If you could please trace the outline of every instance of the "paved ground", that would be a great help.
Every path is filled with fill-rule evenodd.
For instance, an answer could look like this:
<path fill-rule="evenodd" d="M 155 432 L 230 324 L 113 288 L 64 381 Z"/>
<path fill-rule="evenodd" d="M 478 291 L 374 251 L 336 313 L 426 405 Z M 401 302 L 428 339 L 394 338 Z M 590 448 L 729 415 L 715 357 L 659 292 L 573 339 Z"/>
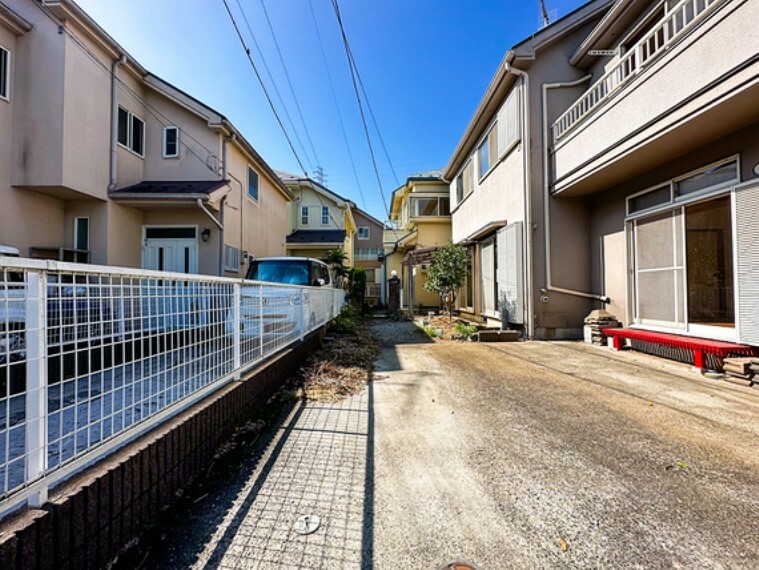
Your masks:
<path fill-rule="evenodd" d="M 631 353 L 617 353 L 576 343 L 532 343 L 492 344 L 427 342 L 405 323 L 383 323 L 376 327 L 385 340 L 376 381 L 367 391 L 338 405 L 295 404 L 262 454 L 241 461 L 239 472 L 209 491 L 177 527 L 162 529 L 161 545 L 143 561 L 145 567 L 324 568 L 433 569 L 455 558 L 473 562 L 483 569 L 550 567 L 759 567 L 759 391 L 701 378 L 685 366 Z M 317 514 L 323 524 L 312 536 L 298 536 L 290 528 L 299 514 Z"/>

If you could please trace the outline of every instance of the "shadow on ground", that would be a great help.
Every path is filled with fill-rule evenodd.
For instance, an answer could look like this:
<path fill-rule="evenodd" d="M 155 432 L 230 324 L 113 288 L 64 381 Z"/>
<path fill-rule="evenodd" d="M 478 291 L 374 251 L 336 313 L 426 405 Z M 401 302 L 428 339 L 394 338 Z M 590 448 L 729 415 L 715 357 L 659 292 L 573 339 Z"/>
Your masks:
<path fill-rule="evenodd" d="M 243 442 L 209 468 L 207 474 L 190 489 L 186 496 L 140 544 L 117 562 L 115 568 L 185 568 L 189 567 L 266 568 L 281 566 L 301 568 L 351 567 L 371 568 L 373 555 L 374 439 L 373 387 L 369 384 L 368 390 L 338 403 L 320 403 L 295 400 L 280 402 L 267 418 L 267 426 L 254 440 Z M 320 526 L 312 535 L 299 535 L 292 528 L 301 515 L 320 516 Z"/>

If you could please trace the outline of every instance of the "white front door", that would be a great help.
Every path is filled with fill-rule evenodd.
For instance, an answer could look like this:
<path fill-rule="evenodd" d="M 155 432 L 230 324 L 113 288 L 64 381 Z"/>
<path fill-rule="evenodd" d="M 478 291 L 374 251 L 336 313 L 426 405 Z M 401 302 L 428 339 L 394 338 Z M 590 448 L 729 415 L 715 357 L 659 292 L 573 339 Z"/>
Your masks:
<path fill-rule="evenodd" d="M 146 269 L 194 274 L 198 272 L 198 249 L 196 233 L 196 227 L 145 227 L 142 254 L 142 267 Z"/>

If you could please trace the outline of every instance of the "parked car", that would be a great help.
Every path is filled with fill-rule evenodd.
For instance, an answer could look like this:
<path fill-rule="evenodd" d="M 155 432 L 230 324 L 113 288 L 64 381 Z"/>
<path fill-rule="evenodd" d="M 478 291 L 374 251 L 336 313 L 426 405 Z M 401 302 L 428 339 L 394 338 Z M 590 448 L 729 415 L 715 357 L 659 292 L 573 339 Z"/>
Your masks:
<path fill-rule="evenodd" d="M 241 293 L 240 328 L 243 338 L 257 338 L 263 336 L 265 344 L 279 336 L 298 336 L 315 327 L 317 319 L 317 307 L 312 302 L 312 288 L 332 287 L 331 273 L 325 263 L 317 259 L 302 257 L 271 257 L 254 260 L 250 265 L 245 279 L 263 282 L 263 285 L 243 285 Z M 226 332 L 231 335 L 234 331 L 234 323 L 231 313 L 226 325 Z"/>

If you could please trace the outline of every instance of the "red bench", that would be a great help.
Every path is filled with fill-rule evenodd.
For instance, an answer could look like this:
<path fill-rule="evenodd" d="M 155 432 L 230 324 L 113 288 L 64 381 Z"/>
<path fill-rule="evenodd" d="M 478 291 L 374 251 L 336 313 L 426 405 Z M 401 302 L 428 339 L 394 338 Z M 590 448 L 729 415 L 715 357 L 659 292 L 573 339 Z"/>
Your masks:
<path fill-rule="evenodd" d="M 616 350 L 622 349 L 625 339 L 635 339 L 693 351 L 693 364 L 695 368 L 705 369 L 705 354 L 711 354 L 717 357 L 721 364 L 722 359 L 731 355 L 741 355 L 750 356 L 759 354 L 755 348 L 746 345 L 671 334 L 636 329 L 622 328 L 602 328 L 604 334 L 613 338 L 613 345 Z"/>

